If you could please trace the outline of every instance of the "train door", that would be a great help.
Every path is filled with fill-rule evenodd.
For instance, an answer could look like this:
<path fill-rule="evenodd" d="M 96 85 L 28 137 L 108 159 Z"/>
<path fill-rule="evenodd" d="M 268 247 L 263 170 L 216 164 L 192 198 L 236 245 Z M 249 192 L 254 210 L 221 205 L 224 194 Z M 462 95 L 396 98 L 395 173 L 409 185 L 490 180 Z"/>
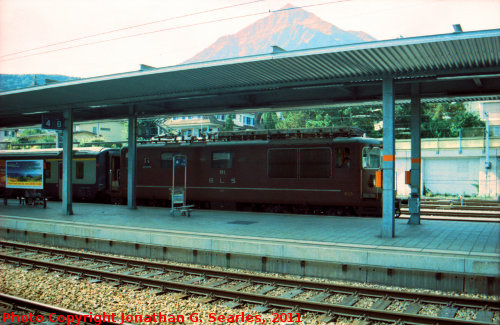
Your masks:
<path fill-rule="evenodd" d="M 375 173 L 381 169 L 381 163 L 380 159 L 381 151 L 379 147 L 366 146 L 362 150 L 362 158 L 361 179 L 361 199 L 373 199 L 378 198 L 380 189 L 375 186 Z"/>
<path fill-rule="evenodd" d="M 109 189 L 112 191 L 119 191 L 120 189 L 120 185 L 119 181 L 120 177 L 120 154 L 119 152 L 115 155 L 116 154 L 111 154 L 107 157 L 109 157 Z"/>

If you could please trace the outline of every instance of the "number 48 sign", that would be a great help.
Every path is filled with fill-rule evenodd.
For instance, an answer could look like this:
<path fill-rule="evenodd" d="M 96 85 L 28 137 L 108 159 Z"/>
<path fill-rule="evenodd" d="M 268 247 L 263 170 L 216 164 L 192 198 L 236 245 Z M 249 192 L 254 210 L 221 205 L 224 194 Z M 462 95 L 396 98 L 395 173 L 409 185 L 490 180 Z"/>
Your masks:
<path fill-rule="evenodd" d="M 47 129 L 64 130 L 64 119 L 62 116 L 54 115 L 48 115 L 44 114 L 43 116 L 42 114 L 42 123 L 41 128 L 43 129 Z"/>

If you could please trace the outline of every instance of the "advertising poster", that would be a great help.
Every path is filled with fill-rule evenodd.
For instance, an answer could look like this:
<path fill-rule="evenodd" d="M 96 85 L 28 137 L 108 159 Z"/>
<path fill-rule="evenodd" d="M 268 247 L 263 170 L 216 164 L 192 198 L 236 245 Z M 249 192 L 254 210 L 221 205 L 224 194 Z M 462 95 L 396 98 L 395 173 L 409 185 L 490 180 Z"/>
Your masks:
<path fill-rule="evenodd" d="M 43 167 L 44 165 L 43 160 L 6 160 L 6 188 L 31 189 L 43 189 Z"/>
<path fill-rule="evenodd" d="M 0 188 L 5 188 L 6 182 L 6 171 L 5 160 L 0 160 Z"/>

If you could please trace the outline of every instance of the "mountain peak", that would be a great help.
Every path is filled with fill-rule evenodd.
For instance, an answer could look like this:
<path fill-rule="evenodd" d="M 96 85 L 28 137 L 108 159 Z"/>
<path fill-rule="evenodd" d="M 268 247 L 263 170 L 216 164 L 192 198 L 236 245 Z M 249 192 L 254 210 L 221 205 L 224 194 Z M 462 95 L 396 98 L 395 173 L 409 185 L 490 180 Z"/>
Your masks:
<path fill-rule="evenodd" d="M 185 62 L 186 63 L 198 62 L 270 53 L 272 52 L 272 46 L 278 46 L 288 51 L 355 43 L 376 40 L 365 32 L 345 31 L 321 19 L 315 15 L 301 8 L 288 3 L 280 9 L 272 12 L 267 16 L 246 27 L 235 34 L 220 37 L 215 43 Z"/>

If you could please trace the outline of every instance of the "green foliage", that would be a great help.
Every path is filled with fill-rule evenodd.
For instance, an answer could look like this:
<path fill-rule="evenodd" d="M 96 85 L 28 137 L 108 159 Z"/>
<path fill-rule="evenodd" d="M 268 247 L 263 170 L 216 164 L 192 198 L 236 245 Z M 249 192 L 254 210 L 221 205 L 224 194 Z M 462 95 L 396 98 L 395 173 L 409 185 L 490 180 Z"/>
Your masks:
<path fill-rule="evenodd" d="M 231 115 L 227 115 L 225 122 L 224 129 L 224 131 L 233 131 L 234 129 L 234 121 L 235 115 L 233 114 L 229 114 Z"/>
<path fill-rule="evenodd" d="M 12 144 L 22 144 L 43 143 L 52 143 L 56 141 L 56 137 L 55 133 L 49 133 L 47 130 L 36 128 L 32 129 L 25 129 L 20 133 L 13 139 Z M 47 135 L 45 136 L 39 136 L 41 135 Z"/>
<path fill-rule="evenodd" d="M 484 127 L 485 123 L 481 121 L 480 117 L 467 111 L 462 103 L 453 103 L 449 104 L 445 103 L 440 103 L 436 104 L 424 104 L 422 113 L 422 126 L 421 130 L 423 138 L 450 137 L 458 137 L 461 130 L 465 128 L 478 127 Z"/>
<path fill-rule="evenodd" d="M 306 128 L 323 127 L 346 126 L 359 127 L 365 131 L 369 137 L 377 137 L 381 136 L 381 131 L 375 131 L 375 124 L 381 120 L 381 110 L 377 107 L 348 107 L 346 108 L 337 108 L 329 110 L 288 111 L 282 114 L 282 119 L 276 123 L 276 128 L 282 129 L 291 128 Z"/>
<path fill-rule="evenodd" d="M 275 129 L 279 119 L 276 113 L 272 112 L 270 113 L 264 113 L 262 116 L 263 125 L 265 129 Z"/>
<path fill-rule="evenodd" d="M 381 124 L 383 118 L 381 105 L 372 107 L 352 107 L 338 108 L 327 110 L 314 110 L 290 111 L 282 113 L 281 118 L 274 124 L 278 129 L 297 128 L 327 127 L 336 126 L 349 126 L 358 127 L 364 130 L 368 136 L 378 138 L 382 137 L 383 132 L 382 128 L 376 129 L 376 126 Z M 422 104 L 422 112 L 421 135 L 424 138 L 449 137 L 458 137 L 460 130 L 465 128 L 484 127 L 484 123 L 477 115 L 468 112 L 462 103 L 440 103 L 436 104 Z M 410 104 L 402 104 L 395 107 L 395 116 L 396 138 L 410 138 Z M 263 117 L 265 126 L 266 114 L 272 113 L 266 113 Z M 269 126 L 273 126 L 270 122 Z"/>

